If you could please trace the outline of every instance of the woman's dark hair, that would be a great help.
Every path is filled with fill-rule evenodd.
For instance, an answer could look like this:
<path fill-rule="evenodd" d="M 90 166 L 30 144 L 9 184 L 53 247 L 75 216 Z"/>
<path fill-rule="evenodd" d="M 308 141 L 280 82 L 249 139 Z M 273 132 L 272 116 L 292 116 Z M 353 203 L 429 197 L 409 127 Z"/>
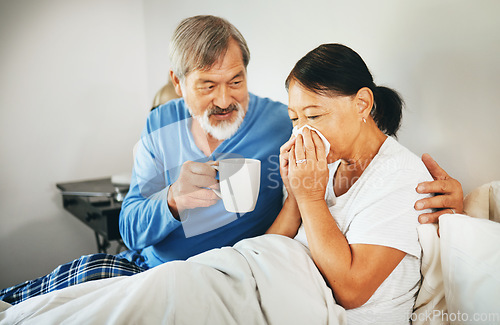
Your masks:
<path fill-rule="evenodd" d="M 288 91 L 290 81 L 295 80 L 308 90 L 321 95 L 334 96 L 353 96 L 363 87 L 369 88 L 373 92 L 375 104 L 371 111 L 371 115 L 381 131 L 390 136 L 395 136 L 401 124 L 403 101 L 399 94 L 394 90 L 386 87 L 379 87 L 374 84 L 372 75 L 363 60 L 355 51 L 341 44 L 323 44 L 308 53 L 296 63 L 286 80 L 285 85 Z"/>

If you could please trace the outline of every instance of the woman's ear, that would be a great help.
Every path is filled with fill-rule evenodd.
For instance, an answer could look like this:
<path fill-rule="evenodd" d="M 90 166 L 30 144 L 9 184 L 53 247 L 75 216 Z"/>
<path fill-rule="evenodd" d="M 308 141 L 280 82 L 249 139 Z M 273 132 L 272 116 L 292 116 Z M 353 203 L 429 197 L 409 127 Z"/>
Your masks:
<path fill-rule="evenodd" d="M 170 69 L 170 77 L 174 86 L 175 91 L 177 95 L 181 97 L 183 96 L 182 93 L 181 81 L 180 80 L 175 74 L 172 69 L 171 71 Z"/>
<path fill-rule="evenodd" d="M 364 87 L 359 90 L 358 91 L 355 98 L 356 102 L 356 107 L 360 116 L 361 119 L 367 119 L 370 115 L 372 108 L 373 108 L 374 100 L 373 92 L 368 87 Z"/>

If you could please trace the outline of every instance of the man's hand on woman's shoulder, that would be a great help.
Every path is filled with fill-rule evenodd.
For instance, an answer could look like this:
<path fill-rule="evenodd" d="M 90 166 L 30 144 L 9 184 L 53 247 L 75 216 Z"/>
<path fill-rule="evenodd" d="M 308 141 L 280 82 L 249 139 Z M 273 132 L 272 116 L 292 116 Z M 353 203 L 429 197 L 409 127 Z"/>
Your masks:
<path fill-rule="evenodd" d="M 416 189 L 417 192 L 423 194 L 435 194 L 435 196 L 419 200 L 415 204 L 415 210 L 435 209 L 436 211 L 432 213 L 424 213 L 419 216 L 419 222 L 423 224 L 428 223 L 438 223 L 438 219 L 442 214 L 453 213 L 463 213 L 463 192 L 461 183 L 447 174 L 429 154 L 422 154 L 422 160 L 434 179 L 434 181 L 420 183 Z"/>

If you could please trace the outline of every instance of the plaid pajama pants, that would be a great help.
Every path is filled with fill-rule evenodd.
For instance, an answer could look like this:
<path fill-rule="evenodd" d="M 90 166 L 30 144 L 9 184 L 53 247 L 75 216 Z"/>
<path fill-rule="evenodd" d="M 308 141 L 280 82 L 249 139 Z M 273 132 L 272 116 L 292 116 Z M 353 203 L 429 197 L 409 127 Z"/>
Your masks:
<path fill-rule="evenodd" d="M 119 276 L 128 276 L 136 274 L 146 270 L 146 268 L 140 267 L 135 263 L 123 257 L 138 257 L 137 253 L 122 252 L 118 256 L 106 254 L 95 254 L 83 256 L 69 263 L 61 265 L 48 275 L 16 285 L 12 287 L 0 290 L 0 299 L 12 305 L 19 303 L 29 298 L 56 290 L 62 289 L 73 285 L 89 281 Z"/>

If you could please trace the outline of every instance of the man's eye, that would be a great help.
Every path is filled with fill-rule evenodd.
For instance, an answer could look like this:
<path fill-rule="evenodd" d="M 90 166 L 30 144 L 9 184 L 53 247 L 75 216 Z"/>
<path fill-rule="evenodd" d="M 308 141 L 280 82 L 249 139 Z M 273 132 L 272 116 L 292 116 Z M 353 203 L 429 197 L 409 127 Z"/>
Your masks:
<path fill-rule="evenodd" d="M 313 116 L 308 116 L 307 118 L 311 120 L 313 120 L 319 117 L 320 117 L 320 115 L 317 115 Z"/>
<path fill-rule="evenodd" d="M 210 86 L 200 87 L 199 89 L 204 92 L 209 92 L 213 90 L 214 88 L 214 86 L 212 85 Z"/>

